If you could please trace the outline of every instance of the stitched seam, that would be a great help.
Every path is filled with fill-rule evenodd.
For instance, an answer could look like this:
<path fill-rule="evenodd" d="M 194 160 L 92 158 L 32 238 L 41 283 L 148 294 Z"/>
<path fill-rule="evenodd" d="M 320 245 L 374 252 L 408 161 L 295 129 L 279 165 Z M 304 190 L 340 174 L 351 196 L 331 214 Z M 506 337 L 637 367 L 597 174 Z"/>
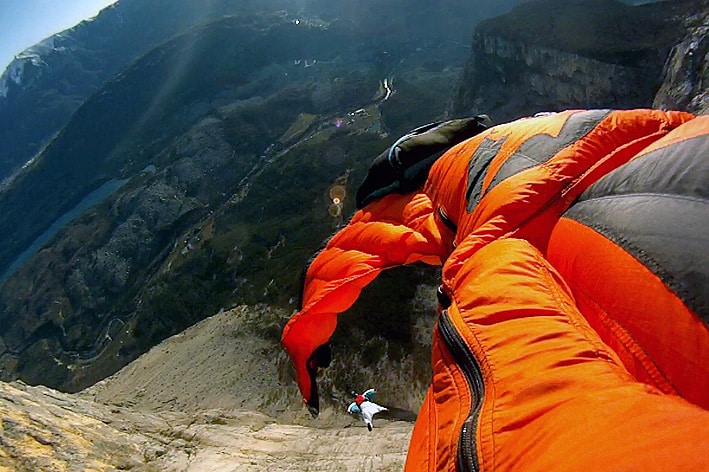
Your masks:
<path fill-rule="evenodd" d="M 549 287 L 548 292 L 553 298 L 561 312 L 565 314 L 570 323 L 585 340 L 594 347 L 595 351 L 602 351 L 604 360 L 608 361 L 609 356 L 604 348 L 604 344 L 598 340 L 590 338 L 587 333 L 588 327 L 578 319 L 575 306 L 571 306 L 565 299 L 567 294 L 563 293 L 553 275 L 545 263 L 546 262 L 536 250 L 533 253 L 534 260 L 537 266 L 545 280 L 546 285 Z"/>
<path fill-rule="evenodd" d="M 636 359 L 648 376 L 654 382 L 654 386 L 665 392 L 668 387 L 672 389 L 671 393 L 677 394 L 677 389 L 661 370 L 642 346 L 625 328 L 605 311 L 597 301 L 574 280 L 568 280 L 569 285 L 573 285 L 575 289 L 584 294 L 585 297 L 597 307 L 598 319 L 616 338 L 631 356 Z"/>

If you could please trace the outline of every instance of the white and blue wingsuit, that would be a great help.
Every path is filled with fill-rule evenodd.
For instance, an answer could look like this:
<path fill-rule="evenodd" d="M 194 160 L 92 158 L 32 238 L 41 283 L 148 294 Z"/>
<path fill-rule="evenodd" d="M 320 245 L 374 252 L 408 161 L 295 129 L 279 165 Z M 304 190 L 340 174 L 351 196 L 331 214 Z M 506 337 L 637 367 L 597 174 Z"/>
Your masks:
<path fill-rule="evenodd" d="M 375 390 L 370 388 L 362 394 L 358 394 L 351 392 L 355 399 L 348 407 L 347 411 L 351 414 L 359 414 L 367 426 L 368 430 L 372 432 L 372 422 L 374 415 L 383 411 L 387 411 L 387 408 L 373 402 L 373 398 L 376 392 Z"/>

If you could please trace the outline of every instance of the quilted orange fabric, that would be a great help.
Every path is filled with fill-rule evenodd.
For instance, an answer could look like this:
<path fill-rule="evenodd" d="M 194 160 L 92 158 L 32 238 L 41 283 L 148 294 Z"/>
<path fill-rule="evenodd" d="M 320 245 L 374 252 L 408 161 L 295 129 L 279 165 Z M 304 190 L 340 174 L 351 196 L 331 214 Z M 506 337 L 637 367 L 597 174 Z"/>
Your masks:
<path fill-rule="evenodd" d="M 307 271 L 302 308 L 285 327 L 282 340 L 295 365 L 299 387 L 312 412 L 318 412 L 316 372 L 328 362 L 317 354 L 335 331 L 337 315 L 351 306 L 364 286 L 386 268 L 418 261 L 444 266 L 442 289 L 448 299 L 434 333 L 432 383 L 415 425 L 406 470 L 709 470 L 709 447 L 703 439 L 709 431 L 709 329 L 709 137 L 709 117 L 654 110 L 569 110 L 496 126 L 452 147 L 435 161 L 421 190 L 409 194 L 388 194 L 363 207 L 317 256 Z"/>

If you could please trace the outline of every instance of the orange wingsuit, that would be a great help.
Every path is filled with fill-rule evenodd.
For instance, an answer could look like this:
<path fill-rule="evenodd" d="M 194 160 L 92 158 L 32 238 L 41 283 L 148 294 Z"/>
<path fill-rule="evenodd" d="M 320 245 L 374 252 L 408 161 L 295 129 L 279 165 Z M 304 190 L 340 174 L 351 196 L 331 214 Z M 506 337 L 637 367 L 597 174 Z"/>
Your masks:
<path fill-rule="evenodd" d="M 306 273 L 302 308 L 285 327 L 282 340 L 295 365 L 299 387 L 312 412 L 317 412 L 316 369 L 328 363 L 322 353 L 336 327 L 336 316 L 353 304 L 360 292 L 382 269 L 417 261 L 443 265 L 442 310 L 434 332 L 432 381 L 412 436 L 405 470 L 419 471 L 512 470 L 709 470 L 709 367 L 709 293 L 709 117 L 653 110 L 574 110 L 497 125 L 451 148 L 435 161 L 423 186 L 416 193 L 383 195 L 362 208 L 316 257 Z"/>

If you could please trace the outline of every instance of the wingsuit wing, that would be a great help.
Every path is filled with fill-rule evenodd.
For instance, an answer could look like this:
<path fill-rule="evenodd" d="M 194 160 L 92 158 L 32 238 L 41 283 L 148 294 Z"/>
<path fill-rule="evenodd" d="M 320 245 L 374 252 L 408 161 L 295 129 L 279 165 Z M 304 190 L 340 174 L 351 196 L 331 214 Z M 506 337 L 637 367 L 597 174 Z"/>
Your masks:
<path fill-rule="evenodd" d="M 469 161 L 443 156 L 429 178 L 430 195 L 447 188 L 448 193 L 436 199 L 436 204 L 454 207 L 446 198 L 466 206 L 459 212 L 450 211 L 459 227 L 457 249 L 448 257 L 443 272 L 444 286 L 451 287 L 460 267 L 479 249 L 494 240 L 512 235 L 532 242 L 559 269 L 566 282 L 570 283 L 582 311 L 605 341 L 615 346 L 633 375 L 668 393 L 678 393 L 705 407 L 709 407 L 709 381 L 697 359 L 708 358 L 706 291 L 699 289 L 706 281 L 708 235 L 706 193 L 707 161 L 707 118 L 684 113 L 653 110 L 577 110 L 540 118 L 521 120 L 500 126 L 469 141 Z M 448 178 L 458 174 L 468 174 L 467 182 Z M 664 334 L 671 334 L 674 341 L 670 346 Z"/>
<path fill-rule="evenodd" d="M 367 285 L 384 269 L 420 261 L 428 264 L 441 265 L 444 256 L 439 229 L 433 220 L 432 204 L 426 195 L 418 193 L 404 196 L 393 194 L 376 201 L 363 210 L 357 212 L 347 226 L 335 235 L 315 258 L 306 272 L 302 309 L 289 320 L 282 334 L 282 344 L 290 356 L 296 370 L 296 378 L 302 395 L 312 414 L 317 415 L 319 408 L 316 375 L 319 367 L 327 367 L 326 355 L 322 355 L 336 327 L 338 314 L 348 309 L 355 301 L 363 288 Z"/>
<path fill-rule="evenodd" d="M 375 389 L 367 389 L 363 394 L 364 397 L 369 401 L 373 401 L 376 391 Z"/>
<path fill-rule="evenodd" d="M 316 379 L 317 369 L 329 365 L 329 341 L 336 327 L 338 314 L 348 309 L 355 301 L 363 288 L 367 285 L 384 269 L 417 262 L 440 266 L 447 251 L 428 196 L 415 190 L 423 184 L 431 166 L 443 151 L 486 129 L 491 122 L 487 116 L 469 118 L 431 124 L 408 133 L 376 159 L 357 194 L 358 204 L 369 203 L 352 217 L 348 225 L 335 235 L 315 258 L 306 272 L 301 309 L 287 324 L 282 335 L 282 343 L 294 363 L 298 385 L 305 401 L 314 416 L 318 414 L 319 402 Z"/>
<path fill-rule="evenodd" d="M 361 413 L 361 410 L 358 405 L 354 402 L 352 402 L 348 407 L 347 411 L 351 414 L 357 414 Z"/>
<path fill-rule="evenodd" d="M 522 239 L 500 238 L 480 248 L 465 262 L 456 279 L 457 300 L 439 316 L 432 349 L 433 378 L 413 432 L 405 471 L 569 471 L 638 470 L 658 472 L 669 470 L 707 470 L 709 460 L 704 447 L 695 440 L 709 435 L 709 413 L 675 395 L 662 395 L 659 391 L 632 378 L 610 347 L 601 341 L 577 308 L 568 286 L 560 275 L 533 245 Z"/>
<path fill-rule="evenodd" d="M 550 235 L 546 257 L 564 276 L 585 316 L 604 341 L 609 344 L 634 376 L 666 393 L 676 394 L 709 409 L 709 379 L 702 359 L 709 359 L 709 259 L 709 123 L 709 116 L 700 116 L 679 126 L 644 149 L 625 164 L 607 173 L 582 193 L 559 219 Z"/>
<path fill-rule="evenodd" d="M 432 169 L 426 186 L 434 204 L 444 206 L 457 228 L 457 246 L 443 267 L 444 290 L 450 301 L 434 332 L 433 379 L 412 437 L 405 470 L 483 470 L 705 470 L 708 459 L 691 442 L 707 434 L 709 398 L 708 373 L 709 343 L 705 289 L 709 272 L 708 133 L 707 120 L 684 113 L 649 110 L 580 110 L 504 124 L 470 140 L 464 152 L 444 155 Z"/>

